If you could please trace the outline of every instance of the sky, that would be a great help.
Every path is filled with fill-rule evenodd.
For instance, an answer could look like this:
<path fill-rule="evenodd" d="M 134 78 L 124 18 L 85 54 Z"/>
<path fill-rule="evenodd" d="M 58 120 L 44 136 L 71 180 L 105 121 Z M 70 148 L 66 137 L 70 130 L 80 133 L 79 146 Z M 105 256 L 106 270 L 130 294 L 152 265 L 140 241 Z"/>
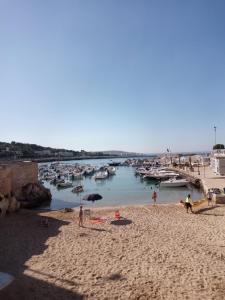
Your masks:
<path fill-rule="evenodd" d="M 214 134 L 213 125 L 217 126 L 217 142 L 225 144 L 225 0 L 57 0 L 0 0 L 0 141 L 12 141 L 33 143 L 46 146 L 88 151 L 119 150 L 149 153 L 164 152 L 168 147 L 173 151 L 209 151 L 214 143 Z"/>

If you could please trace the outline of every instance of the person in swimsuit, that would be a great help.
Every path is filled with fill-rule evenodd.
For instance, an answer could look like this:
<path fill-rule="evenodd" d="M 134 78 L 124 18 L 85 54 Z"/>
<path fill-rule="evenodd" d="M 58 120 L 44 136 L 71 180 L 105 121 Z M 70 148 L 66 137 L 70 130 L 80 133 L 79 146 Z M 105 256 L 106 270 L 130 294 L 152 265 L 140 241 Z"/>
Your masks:
<path fill-rule="evenodd" d="M 156 204 L 157 196 L 157 194 L 155 190 L 152 194 L 152 198 L 154 202 L 154 206 Z"/>
<path fill-rule="evenodd" d="M 79 222 L 78 223 L 80 227 L 83 227 L 83 208 L 81 204 L 79 212 Z"/>

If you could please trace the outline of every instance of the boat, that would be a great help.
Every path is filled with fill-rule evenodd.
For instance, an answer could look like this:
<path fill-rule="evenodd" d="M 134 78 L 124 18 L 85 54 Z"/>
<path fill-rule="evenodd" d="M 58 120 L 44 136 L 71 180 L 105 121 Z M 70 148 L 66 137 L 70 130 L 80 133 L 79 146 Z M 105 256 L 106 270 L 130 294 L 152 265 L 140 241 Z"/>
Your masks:
<path fill-rule="evenodd" d="M 59 183 L 57 184 L 57 188 L 67 188 L 72 187 L 72 182 L 71 182 L 67 181 L 69 182 Z"/>
<path fill-rule="evenodd" d="M 106 179 L 108 176 L 108 172 L 106 171 L 101 171 L 103 172 L 99 172 L 93 177 L 95 180 Z"/>
<path fill-rule="evenodd" d="M 74 172 L 73 175 L 73 180 L 78 180 L 83 178 L 82 172 Z"/>
<path fill-rule="evenodd" d="M 115 175 L 116 171 L 116 168 L 114 166 L 111 166 L 107 167 L 108 174 L 111 175 Z"/>
<path fill-rule="evenodd" d="M 120 166 L 122 164 L 119 162 L 111 162 L 107 164 L 110 166 L 115 166 L 113 167 L 117 166 Z"/>
<path fill-rule="evenodd" d="M 82 185 L 79 185 L 75 187 L 72 189 L 73 194 L 74 193 L 79 193 L 84 191 L 84 190 Z"/>
<path fill-rule="evenodd" d="M 85 175 L 88 176 L 92 176 L 93 175 L 95 170 L 94 169 L 93 167 L 87 167 L 85 170 Z"/>
<path fill-rule="evenodd" d="M 188 182 L 189 184 L 188 180 L 184 179 L 180 179 L 172 178 L 170 179 L 165 181 L 161 181 L 160 186 L 161 187 L 182 187 L 187 186 Z"/>

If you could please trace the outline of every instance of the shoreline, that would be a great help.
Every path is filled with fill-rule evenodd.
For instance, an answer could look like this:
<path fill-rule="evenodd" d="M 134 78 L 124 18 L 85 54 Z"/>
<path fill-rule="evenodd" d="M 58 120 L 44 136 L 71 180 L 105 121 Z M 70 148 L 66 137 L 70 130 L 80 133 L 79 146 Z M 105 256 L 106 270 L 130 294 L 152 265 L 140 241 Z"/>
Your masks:
<path fill-rule="evenodd" d="M 13 159 L 1 159 L 0 162 L 17 162 L 26 161 L 28 160 L 33 162 L 42 163 L 47 163 L 64 161 L 81 160 L 86 160 L 99 159 L 97 160 L 104 159 L 127 159 L 136 157 L 139 158 L 153 158 L 157 156 L 155 155 L 136 155 L 138 156 L 130 155 L 126 155 L 120 156 L 116 155 L 112 155 L 108 156 L 106 155 L 104 156 L 89 156 L 83 157 L 85 156 L 65 157 L 49 157 L 37 158 L 33 158 L 27 157 L 29 158 Z"/>

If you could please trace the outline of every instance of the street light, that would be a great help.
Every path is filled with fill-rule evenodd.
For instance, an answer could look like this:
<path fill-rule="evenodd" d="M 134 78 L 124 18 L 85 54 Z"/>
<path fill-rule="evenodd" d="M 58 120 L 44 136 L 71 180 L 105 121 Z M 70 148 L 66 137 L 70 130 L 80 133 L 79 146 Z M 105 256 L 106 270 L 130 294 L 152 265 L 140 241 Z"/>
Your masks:
<path fill-rule="evenodd" d="M 216 144 L 216 134 L 217 126 L 214 125 L 214 131 L 215 137 L 214 135 L 215 141 L 215 146 Z"/>
<path fill-rule="evenodd" d="M 199 164 L 199 160 L 198 163 L 198 175 L 200 175 Z"/>

